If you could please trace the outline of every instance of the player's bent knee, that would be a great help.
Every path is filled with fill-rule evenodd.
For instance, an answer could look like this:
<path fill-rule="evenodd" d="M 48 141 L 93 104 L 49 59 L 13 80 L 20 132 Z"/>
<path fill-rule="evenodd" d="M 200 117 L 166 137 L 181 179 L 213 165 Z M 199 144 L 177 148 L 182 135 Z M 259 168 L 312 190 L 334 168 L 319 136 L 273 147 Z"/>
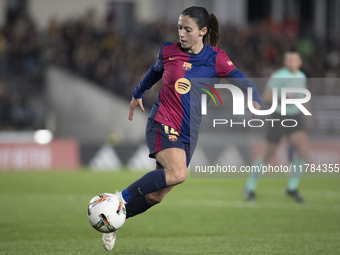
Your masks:
<path fill-rule="evenodd" d="M 185 168 L 185 172 L 183 169 L 183 171 L 179 171 L 176 175 L 175 177 L 176 183 L 177 184 L 183 183 L 186 179 L 187 177 L 187 171 Z"/>
<path fill-rule="evenodd" d="M 166 178 L 167 184 L 168 186 L 172 186 L 177 185 L 183 182 L 184 182 L 187 177 L 187 170 L 186 168 L 180 169 L 174 169 L 173 167 L 173 169 L 166 172 Z"/>

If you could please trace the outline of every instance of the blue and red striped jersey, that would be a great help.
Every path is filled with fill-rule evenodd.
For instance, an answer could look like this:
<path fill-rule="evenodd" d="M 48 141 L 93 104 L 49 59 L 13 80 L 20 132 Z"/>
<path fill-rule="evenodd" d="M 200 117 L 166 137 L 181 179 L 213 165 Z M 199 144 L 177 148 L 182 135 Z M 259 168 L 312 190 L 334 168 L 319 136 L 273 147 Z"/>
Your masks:
<path fill-rule="evenodd" d="M 201 98 L 199 93 L 195 92 L 191 87 L 196 85 L 189 81 L 193 78 L 216 78 L 221 77 L 238 78 L 235 85 L 239 86 L 245 92 L 249 86 L 253 87 L 253 100 L 260 102 L 258 92 L 254 85 L 250 82 L 240 73 L 224 51 L 218 48 L 205 44 L 200 53 L 196 54 L 183 51 L 179 43 L 171 43 L 167 42 L 161 48 L 156 62 L 149 70 L 133 93 L 133 97 L 137 99 L 142 97 L 143 93 L 154 85 L 158 80 L 162 78 L 162 86 L 160 90 L 158 100 L 154 105 L 149 116 L 149 118 L 174 128 L 181 136 L 183 142 L 197 142 L 198 132 L 201 119 Z"/>

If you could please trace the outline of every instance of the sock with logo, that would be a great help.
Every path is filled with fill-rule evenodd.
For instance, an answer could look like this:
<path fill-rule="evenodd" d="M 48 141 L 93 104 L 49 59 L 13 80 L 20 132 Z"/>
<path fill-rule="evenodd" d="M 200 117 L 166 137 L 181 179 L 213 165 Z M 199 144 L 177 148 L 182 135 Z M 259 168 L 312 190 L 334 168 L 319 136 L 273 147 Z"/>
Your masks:
<path fill-rule="evenodd" d="M 166 182 L 165 173 L 164 169 L 157 169 L 150 172 L 149 172 L 122 191 L 122 195 L 125 201 L 125 202 L 129 202 L 130 200 L 139 196 L 143 196 L 149 193 L 168 187 L 167 183 Z"/>
<path fill-rule="evenodd" d="M 302 159 L 297 156 L 294 160 L 293 159 L 292 165 L 296 167 L 296 172 L 291 172 L 291 175 L 288 184 L 287 188 L 289 191 L 293 191 L 297 190 L 300 178 L 301 175 L 304 170 L 305 164 L 306 164 L 306 160 Z"/>
<path fill-rule="evenodd" d="M 250 192 L 254 192 L 255 191 L 258 180 L 259 177 L 261 176 L 262 166 L 265 166 L 266 164 L 261 157 L 260 159 L 258 159 L 254 162 L 253 166 L 257 166 L 257 170 L 261 170 L 260 171 L 252 172 L 249 179 L 248 180 L 246 185 L 246 189 Z"/>

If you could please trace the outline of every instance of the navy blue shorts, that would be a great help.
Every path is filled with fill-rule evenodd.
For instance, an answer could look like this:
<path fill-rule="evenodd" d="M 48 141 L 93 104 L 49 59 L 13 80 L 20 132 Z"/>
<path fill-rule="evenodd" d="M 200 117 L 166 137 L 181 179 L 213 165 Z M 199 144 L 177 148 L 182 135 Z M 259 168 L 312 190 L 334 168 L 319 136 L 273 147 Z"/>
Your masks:
<path fill-rule="evenodd" d="M 186 163 L 188 167 L 191 159 L 197 143 L 186 143 L 182 141 L 181 137 L 178 133 L 174 128 L 168 126 L 160 123 L 152 119 L 148 119 L 146 130 L 146 140 L 149 150 L 149 157 L 154 158 L 154 154 L 159 151 L 170 148 L 179 148 L 184 150 L 186 154 Z"/>

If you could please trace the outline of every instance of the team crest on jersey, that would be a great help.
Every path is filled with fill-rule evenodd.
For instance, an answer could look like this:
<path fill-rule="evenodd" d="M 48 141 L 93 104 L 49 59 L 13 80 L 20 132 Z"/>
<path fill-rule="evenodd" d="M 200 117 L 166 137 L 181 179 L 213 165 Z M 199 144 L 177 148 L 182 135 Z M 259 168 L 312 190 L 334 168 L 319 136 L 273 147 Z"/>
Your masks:
<path fill-rule="evenodd" d="M 169 135 L 169 140 L 173 142 L 177 141 L 178 139 L 176 135 Z"/>
<path fill-rule="evenodd" d="M 191 84 L 189 80 L 185 78 L 181 78 L 176 81 L 175 86 L 176 91 L 180 94 L 185 94 L 189 92 L 191 88 Z"/>
<path fill-rule="evenodd" d="M 192 66 L 192 64 L 187 62 L 184 62 L 182 68 L 187 71 L 191 70 Z"/>

